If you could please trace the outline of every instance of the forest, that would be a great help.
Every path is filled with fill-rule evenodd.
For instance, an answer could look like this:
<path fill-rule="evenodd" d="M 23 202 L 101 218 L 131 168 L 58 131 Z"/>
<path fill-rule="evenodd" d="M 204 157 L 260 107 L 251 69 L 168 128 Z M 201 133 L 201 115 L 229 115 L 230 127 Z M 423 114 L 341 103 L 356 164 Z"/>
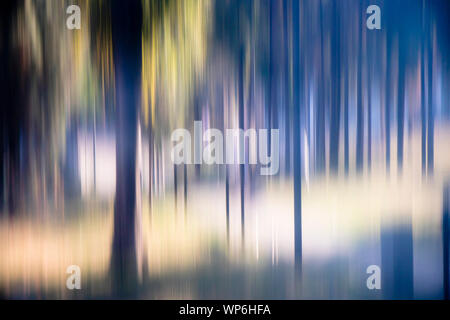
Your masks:
<path fill-rule="evenodd" d="M 107 298 L 177 299 L 445 299 L 450 297 L 449 233 L 450 183 L 450 2 L 445 0 L 183 0 L 70 0 L 7 0 L 0 3 L 0 96 L 0 267 L 0 298 L 40 299 Z M 381 285 L 369 285 L 370 270 L 380 271 Z M 82 285 L 65 285 L 75 269 Z"/>

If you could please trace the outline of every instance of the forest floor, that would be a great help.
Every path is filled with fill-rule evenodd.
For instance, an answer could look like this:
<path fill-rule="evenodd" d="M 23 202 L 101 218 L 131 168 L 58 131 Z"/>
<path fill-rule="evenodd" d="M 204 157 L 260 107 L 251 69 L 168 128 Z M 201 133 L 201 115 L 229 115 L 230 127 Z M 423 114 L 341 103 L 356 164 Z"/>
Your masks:
<path fill-rule="evenodd" d="M 443 187 L 450 175 L 450 150 L 446 147 L 450 132 L 441 132 L 437 129 L 435 148 L 435 168 L 433 176 L 423 177 L 420 166 L 420 137 L 413 134 L 405 148 L 405 159 L 416 159 L 405 163 L 402 175 L 398 175 L 394 165 L 390 175 L 386 175 L 384 167 L 375 154 L 372 169 L 359 176 L 352 174 L 347 177 L 340 173 L 336 178 L 304 179 L 302 189 L 303 269 L 301 278 L 295 277 L 293 263 L 294 224 L 292 180 L 277 179 L 256 184 L 255 190 L 246 190 L 244 239 L 242 237 L 239 188 L 230 186 L 230 232 L 227 237 L 226 221 L 225 188 L 223 183 L 192 183 L 189 187 L 186 207 L 180 195 L 175 209 L 174 194 L 169 192 L 155 201 L 150 215 L 147 199 L 142 200 L 142 222 L 137 234 L 137 245 L 140 285 L 136 292 L 136 298 L 196 299 L 207 298 L 258 298 L 289 299 L 298 298 L 339 299 L 352 298 L 375 299 L 383 298 L 382 291 L 368 290 L 366 286 L 368 265 L 381 265 L 381 239 L 384 229 L 410 226 L 413 237 L 414 298 L 442 298 L 442 219 Z M 22 298 L 110 298 L 111 283 L 108 279 L 113 228 L 113 202 L 105 203 L 91 202 L 65 207 L 66 216 L 55 219 L 22 218 L 0 219 L 0 296 Z M 66 267 L 74 264 L 80 266 L 82 274 L 82 290 L 75 292 L 66 289 Z"/>

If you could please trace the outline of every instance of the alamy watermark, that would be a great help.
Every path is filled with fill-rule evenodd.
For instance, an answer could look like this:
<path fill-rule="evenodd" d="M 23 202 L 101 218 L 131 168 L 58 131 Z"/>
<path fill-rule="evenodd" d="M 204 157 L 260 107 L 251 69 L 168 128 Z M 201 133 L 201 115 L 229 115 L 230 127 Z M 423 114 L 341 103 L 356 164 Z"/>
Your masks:
<path fill-rule="evenodd" d="M 66 23 L 67 29 L 72 30 L 77 29 L 77 30 L 81 29 L 81 11 L 79 6 L 75 5 L 71 5 L 67 7 L 66 12 L 66 13 L 71 15 L 67 17 Z"/>
<path fill-rule="evenodd" d="M 81 288 L 81 268 L 77 265 L 71 265 L 67 267 L 66 272 L 69 275 L 66 281 L 66 285 L 67 289 L 72 290 L 77 289 L 75 290 L 80 290 Z"/>
<path fill-rule="evenodd" d="M 380 290 L 381 288 L 381 268 L 377 265 L 371 265 L 367 267 L 366 272 L 366 273 L 371 275 L 367 278 L 366 285 L 369 290 L 375 290 L 373 289 Z"/>
<path fill-rule="evenodd" d="M 274 175 L 278 173 L 279 169 L 279 129 L 248 129 L 244 131 L 243 129 L 225 129 L 225 140 L 223 133 L 219 129 L 211 128 L 203 131 L 202 121 L 194 121 L 194 151 L 192 160 L 192 143 L 191 134 L 189 130 L 181 128 L 173 131 L 171 137 L 171 141 L 175 143 L 172 148 L 171 155 L 172 162 L 177 165 L 182 164 L 245 164 L 247 160 L 249 164 L 261 164 L 260 175 Z M 245 150 L 246 140 L 250 151 L 258 149 L 258 152 L 248 152 L 247 159 Z M 269 151 L 269 131 L 270 133 L 270 154 Z"/>

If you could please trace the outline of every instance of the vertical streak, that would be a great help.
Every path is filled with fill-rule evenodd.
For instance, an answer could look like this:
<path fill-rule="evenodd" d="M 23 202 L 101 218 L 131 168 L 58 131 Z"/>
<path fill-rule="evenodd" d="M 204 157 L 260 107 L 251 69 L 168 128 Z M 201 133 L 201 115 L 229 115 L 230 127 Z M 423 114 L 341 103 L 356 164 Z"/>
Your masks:
<path fill-rule="evenodd" d="M 300 70 L 299 61 L 300 57 L 299 20 L 299 1 L 293 1 L 292 7 L 293 23 L 292 27 L 293 37 L 293 110 L 294 114 L 293 127 L 294 166 L 294 243 L 294 257 L 296 274 L 301 276 L 302 264 L 302 222 L 301 218 L 302 214 L 301 197 L 301 141 L 300 134 L 301 130 L 300 113 L 300 92 L 301 88 L 300 81 Z"/>

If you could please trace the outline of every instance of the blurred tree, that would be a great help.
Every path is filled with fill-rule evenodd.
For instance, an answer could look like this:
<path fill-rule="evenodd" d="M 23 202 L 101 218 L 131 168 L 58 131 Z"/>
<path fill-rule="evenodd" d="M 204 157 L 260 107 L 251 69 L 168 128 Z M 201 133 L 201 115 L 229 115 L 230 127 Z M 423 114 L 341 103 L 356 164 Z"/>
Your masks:
<path fill-rule="evenodd" d="M 301 53 L 300 48 L 300 6 L 298 1 L 292 1 L 292 17 L 293 51 L 292 50 L 293 67 L 293 149 L 294 197 L 294 255 L 296 275 L 297 277 L 301 277 L 302 263 L 302 208 L 301 177 L 302 167 L 301 154 L 301 123 L 300 119 L 301 109 L 301 91 L 302 87 L 301 82 L 301 78 L 300 57 Z"/>
<path fill-rule="evenodd" d="M 142 50 L 141 46 L 142 16 L 141 0 L 136 0 L 124 2 L 117 0 L 112 3 L 112 33 L 115 70 L 116 98 L 116 187 L 114 213 L 114 231 L 111 264 L 115 294 L 128 295 L 136 290 L 137 280 L 136 249 L 135 229 L 136 185 L 136 174 L 135 170 L 136 158 L 137 113 L 140 101 L 141 83 L 141 72 Z"/>
<path fill-rule="evenodd" d="M 427 173 L 432 175 L 434 168 L 434 116 L 433 93 L 433 58 L 434 50 L 433 52 L 434 38 L 434 27 L 432 19 L 432 10 L 428 10 L 428 53 L 427 51 L 428 58 L 428 103 L 427 126 Z"/>
<path fill-rule="evenodd" d="M 364 147 L 364 108 L 362 92 L 362 66 L 363 68 L 362 59 L 362 37 L 363 29 L 359 27 L 358 34 L 358 45 L 357 68 L 357 99 L 356 106 L 357 110 L 356 137 L 356 168 L 357 172 L 361 173 L 363 169 Z M 361 2 L 359 5 L 358 20 L 360 26 L 363 26 L 363 17 L 365 12 L 363 9 L 363 5 Z"/>
<path fill-rule="evenodd" d="M 426 113 L 426 107 L 425 84 L 425 43 L 426 39 L 425 24 L 425 0 L 422 0 L 422 18 L 421 46 L 420 44 L 421 55 L 420 53 L 421 61 L 420 63 L 421 67 L 420 75 L 421 81 L 421 157 L 422 173 L 426 173 L 426 128 L 427 124 Z"/>
<path fill-rule="evenodd" d="M 331 39 L 332 43 L 331 62 L 333 83 L 332 88 L 332 98 L 330 120 L 329 143 L 330 171 L 335 174 L 337 174 L 339 166 L 339 145 L 340 137 L 341 99 L 341 52 L 340 31 L 341 33 L 340 21 L 339 2 L 334 1 L 332 7 L 333 12 L 332 15 L 332 32 Z"/>

